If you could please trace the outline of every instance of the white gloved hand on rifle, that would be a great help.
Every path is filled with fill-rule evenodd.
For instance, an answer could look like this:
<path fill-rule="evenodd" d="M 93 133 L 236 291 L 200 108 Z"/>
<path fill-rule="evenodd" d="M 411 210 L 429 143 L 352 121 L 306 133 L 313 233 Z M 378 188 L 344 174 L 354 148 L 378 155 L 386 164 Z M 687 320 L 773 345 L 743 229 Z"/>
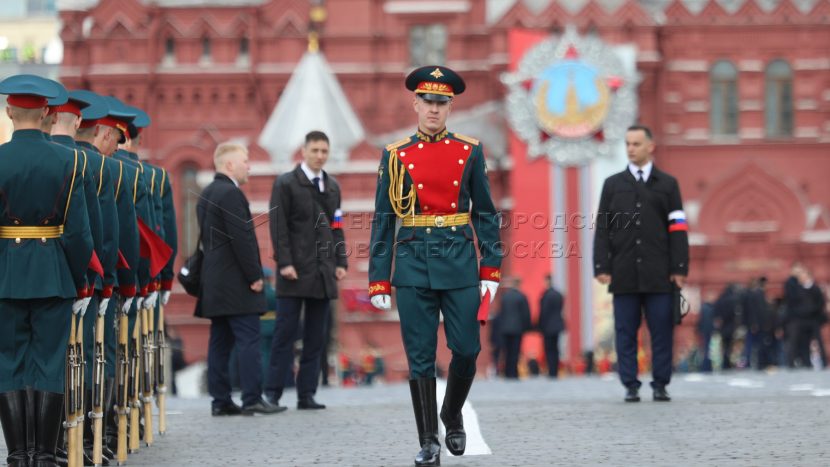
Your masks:
<path fill-rule="evenodd" d="M 108 306 L 110 299 L 109 297 L 105 297 L 107 298 L 102 298 L 99 304 L 98 311 L 98 315 L 100 316 L 104 316 L 108 307 Z"/>
<path fill-rule="evenodd" d="M 84 297 L 82 298 L 77 298 L 72 306 L 72 312 L 76 315 L 84 316 L 85 312 L 91 301 L 91 297 Z"/>

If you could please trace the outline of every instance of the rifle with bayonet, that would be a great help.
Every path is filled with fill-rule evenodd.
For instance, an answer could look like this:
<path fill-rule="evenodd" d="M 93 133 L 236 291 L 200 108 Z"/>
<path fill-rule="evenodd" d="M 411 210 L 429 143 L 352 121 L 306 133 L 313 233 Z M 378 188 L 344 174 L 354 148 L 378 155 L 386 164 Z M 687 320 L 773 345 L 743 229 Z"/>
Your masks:
<path fill-rule="evenodd" d="M 68 467 L 80 467 L 77 463 L 77 453 L 78 445 L 76 441 L 77 436 L 77 424 L 76 420 L 77 408 L 77 401 L 76 392 L 78 388 L 76 379 L 77 373 L 77 347 L 76 343 L 77 331 L 77 325 L 74 313 L 71 319 L 70 330 L 70 334 L 66 352 L 65 383 L 65 395 L 64 399 L 65 419 L 64 426 L 66 430 L 67 456 Z"/>
<path fill-rule="evenodd" d="M 77 329 L 76 346 L 77 357 L 76 392 L 76 412 L 75 416 L 76 430 L 76 465 L 80 466 L 84 465 L 83 451 L 84 423 L 84 411 L 85 377 L 86 363 L 84 353 L 84 341 L 83 337 L 84 329 L 84 315 L 86 310 L 82 310 L 79 314 Z"/>
<path fill-rule="evenodd" d="M 142 311 L 141 318 L 142 325 L 141 330 L 142 358 L 142 378 L 143 388 L 142 399 L 144 410 L 144 437 L 145 445 L 149 447 L 153 441 L 152 407 L 153 389 L 152 375 L 153 373 L 153 356 L 154 352 L 151 340 L 152 335 L 153 309 L 145 306 Z"/>
<path fill-rule="evenodd" d="M 102 451 L 103 445 L 104 388 L 105 368 L 104 338 L 105 322 L 105 315 L 99 312 L 96 317 L 95 328 L 94 358 L 92 400 L 92 408 L 88 415 L 93 421 L 93 446 L 92 459 L 95 466 L 102 466 L 103 458 Z"/>
<path fill-rule="evenodd" d="M 119 305 L 118 310 L 118 337 L 117 358 L 118 366 L 116 374 L 116 402 L 118 422 L 117 455 L 117 464 L 122 465 L 127 461 L 127 417 L 129 404 L 128 393 L 129 374 L 128 345 L 129 336 L 128 329 L 128 315 Z"/>
<path fill-rule="evenodd" d="M 164 305 L 159 304 L 159 315 L 157 337 L 156 382 L 157 405 L 159 410 L 159 434 L 163 436 L 166 432 L 166 381 L 165 368 L 166 350 L 167 346 L 165 333 L 164 310 Z"/>
<path fill-rule="evenodd" d="M 141 325 L 141 321 L 137 315 L 130 343 L 130 378 L 129 385 L 130 399 L 129 404 L 130 408 L 129 437 L 129 452 L 132 453 L 139 451 L 139 429 L 141 405 L 139 401 L 140 360 L 139 349 L 139 337 Z M 137 312 L 140 316 L 140 311 L 138 308 Z"/>

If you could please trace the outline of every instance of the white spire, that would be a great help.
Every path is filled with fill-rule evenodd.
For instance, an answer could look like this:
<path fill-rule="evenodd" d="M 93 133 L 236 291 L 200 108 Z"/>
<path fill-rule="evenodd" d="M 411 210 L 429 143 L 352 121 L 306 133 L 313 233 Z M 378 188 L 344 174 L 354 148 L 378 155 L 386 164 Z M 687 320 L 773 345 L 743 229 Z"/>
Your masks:
<path fill-rule="evenodd" d="M 301 59 L 259 137 L 258 144 L 268 151 L 275 163 L 290 162 L 292 156 L 304 143 L 305 134 L 313 130 L 320 130 L 326 133 L 330 140 L 332 161 L 343 161 L 348 158 L 349 150 L 364 139 L 364 131 L 360 122 L 344 93 L 336 77 L 320 52 L 307 52 Z"/>

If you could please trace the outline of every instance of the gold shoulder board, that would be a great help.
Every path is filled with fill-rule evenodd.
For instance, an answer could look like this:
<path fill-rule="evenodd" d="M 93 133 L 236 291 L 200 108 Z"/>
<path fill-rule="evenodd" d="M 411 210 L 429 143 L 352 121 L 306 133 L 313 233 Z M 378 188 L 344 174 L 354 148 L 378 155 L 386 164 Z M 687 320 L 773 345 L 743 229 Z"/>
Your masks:
<path fill-rule="evenodd" d="M 410 137 L 406 137 L 408 138 L 405 138 L 390 144 L 386 146 L 386 151 L 391 151 L 398 148 L 402 146 L 410 141 Z"/>
<path fill-rule="evenodd" d="M 464 135 L 456 133 L 454 133 L 454 136 L 458 139 L 468 143 L 472 145 L 477 146 L 480 144 L 480 141 L 474 138 Z"/>

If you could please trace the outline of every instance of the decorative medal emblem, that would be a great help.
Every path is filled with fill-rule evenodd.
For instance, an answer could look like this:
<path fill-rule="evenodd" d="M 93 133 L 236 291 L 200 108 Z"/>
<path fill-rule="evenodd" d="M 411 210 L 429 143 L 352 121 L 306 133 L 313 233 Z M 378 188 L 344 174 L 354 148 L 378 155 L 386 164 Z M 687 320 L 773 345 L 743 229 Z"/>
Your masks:
<path fill-rule="evenodd" d="M 429 74 L 435 78 L 435 79 L 439 79 L 445 75 L 439 70 L 441 69 L 437 68 L 432 72 Z"/>
<path fill-rule="evenodd" d="M 528 152 L 531 157 L 547 156 L 551 161 L 568 166 L 584 164 L 595 158 L 607 155 L 616 141 L 623 140 L 626 129 L 635 121 L 637 113 L 636 87 L 637 77 L 624 69 L 618 56 L 613 49 L 596 38 L 581 38 L 573 27 L 568 27 L 561 38 L 544 40 L 525 54 L 516 72 L 502 74 L 502 80 L 509 88 L 507 100 L 508 119 L 514 132 L 528 144 Z"/>

